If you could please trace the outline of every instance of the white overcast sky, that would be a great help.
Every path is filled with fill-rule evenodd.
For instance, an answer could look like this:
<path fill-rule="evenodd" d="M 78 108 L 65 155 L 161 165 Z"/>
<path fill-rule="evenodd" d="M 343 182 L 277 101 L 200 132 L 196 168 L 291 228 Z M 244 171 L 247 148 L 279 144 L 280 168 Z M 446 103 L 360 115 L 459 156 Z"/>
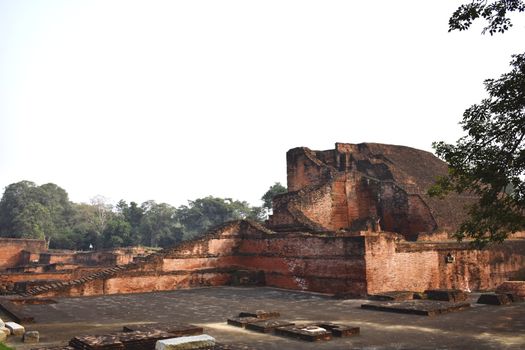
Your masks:
<path fill-rule="evenodd" d="M 104 1 L 0 0 L 0 188 L 25 179 L 41 184 L 53 182 L 65 189 L 74 202 L 87 202 L 97 194 L 111 199 L 141 202 L 151 199 L 177 206 L 206 195 L 236 198 L 259 206 L 261 196 L 276 180 L 286 184 L 285 151 L 298 145 L 320 150 L 333 148 L 335 142 L 372 142 L 400 144 L 431 151 L 432 140 L 454 141 L 462 134 L 458 124 L 465 109 L 485 96 L 482 81 L 508 71 L 511 54 L 525 51 L 525 19 L 515 20 L 515 27 L 505 35 L 483 36 L 479 25 L 467 32 L 447 33 L 449 16 L 463 1 L 283 1 L 198 1 Z"/>

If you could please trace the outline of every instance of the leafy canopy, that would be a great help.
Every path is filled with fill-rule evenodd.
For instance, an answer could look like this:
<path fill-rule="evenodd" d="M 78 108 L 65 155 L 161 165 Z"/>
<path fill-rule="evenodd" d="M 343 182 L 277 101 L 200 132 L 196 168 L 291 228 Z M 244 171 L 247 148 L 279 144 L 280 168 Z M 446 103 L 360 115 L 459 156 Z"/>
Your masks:
<path fill-rule="evenodd" d="M 477 19 L 482 18 L 488 22 L 481 33 L 485 34 L 487 32 L 492 35 L 495 33 L 503 33 L 513 26 L 508 14 L 511 12 L 521 12 L 525 11 L 525 4 L 523 0 L 499 0 L 495 1 L 479 0 L 474 0 L 470 3 L 461 5 L 453 14 L 449 20 L 449 31 L 457 30 L 461 31 L 469 29 L 473 22 Z"/>
<path fill-rule="evenodd" d="M 285 187 L 279 182 L 275 182 L 262 197 L 261 199 L 263 202 L 263 208 L 267 209 L 268 211 L 272 209 L 272 201 L 275 196 L 279 194 L 286 193 L 287 191 L 286 187 Z"/>
<path fill-rule="evenodd" d="M 451 191 L 462 193 L 471 193 L 480 199 L 469 208 L 469 216 L 455 235 L 460 240 L 466 237 L 473 238 L 475 243 L 483 246 L 491 242 L 501 242 L 511 233 L 525 229 L 524 209 L 525 203 L 525 53 L 512 56 L 510 72 L 502 75 L 499 79 L 489 79 L 484 82 L 488 97 L 467 109 L 460 124 L 466 134 L 453 145 L 442 142 L 432 143 L 437 155 L 449 164 L 449 175 L 439 179 L 428 193 L 433 196 L 442 196 Z M 482 33 L 503 33 L 513 25 L 508 16 L 509 12 L 525 12 L 525 4 L 522 0 L 498 1 L 491 2 L 475 0 L 458 8 L 449 20 L 449 30 L 467 30 L 475 19 L 482 18 L 488 22 Z"/>

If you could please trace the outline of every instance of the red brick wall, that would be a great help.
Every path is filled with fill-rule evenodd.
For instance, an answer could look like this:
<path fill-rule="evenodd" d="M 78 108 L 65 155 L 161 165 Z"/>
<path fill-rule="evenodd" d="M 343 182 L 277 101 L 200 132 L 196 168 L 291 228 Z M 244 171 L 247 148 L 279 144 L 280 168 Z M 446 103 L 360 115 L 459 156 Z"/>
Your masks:
<path fill-rule="evenodd" d="M 366 293 L 364 250 L 364 237 L 328 237 L 324 235 L 302 234 L 267 234 L 251 227 L 241 227 L 237 226 L 224 230 L 221 235 L 185 243 L 178 248 L 160 255 L 150 257 L 147 261 L 132 266 L 111 276 L 56 290 L 38 296 L 69 296 L 145 292 L 167 290 L 200 286 L 210 286 L 231 284 L 237 271 L 255 271 L 265 279 L 261 283 L 277 287 L 331 293 L 352 291 L 361 294 Z"/>
<path fill-rule="evenodd" d="M 14 267 L 20 263 L 22 259 L 22 251 L 39 252 L 46 250 L 46 245 L 44 240 L 25 239 L 0 238 L 0 271 L 10 267 Z"/>
<path fill-rule="evenodd" d="M 233 283 L 239 271 L 251 271 L 253 276 L 261 276 L 262 280 L 254 281 L 275 287 L 329 293 L 350 293 L 356 295 L 366 295 L 384 291 L 401 290 L 421 291 L 431 288 L 492 289 L 503 281 L 511 278 L 525 266 L 525 240 L 513 240 L 489 250 L 469 250 L 467 243 L 447 242 L 407 242 L 399 235 L 382 232 L 376 233 L 368 232 L 361 235 L 323 233 L 273 233 L 245 222 L 238 222 L 222 228 L 215 234 L 197 240 L 184 243 L 177 248 L 148 257 L 144 262 L 133 264 L 111 275 L 60 289 L 39 296 L 66 296 L 148 292 L 202 286 L 213 286 Z M 457 259 L 451 264 L 445 263 L 445 257 L 449 252 Z"/>
<path fill-rule="evenodd" d="M 74 257 L 75 253 L 74 251 L 68 252 L 54 252 L 50 251 L 50 252 L 41 253 L 39 257 L 39 263 L 42 264 L 68 263 L 73 263 L 74 261 Z"/>
<path fill-rule="evenodd" d="M 396 242 L 396 236 L 391 234 L 382 233 L 373 237 L 366 237 L 366 271 L 367 289 L 370 294 L 387 291 L 400 290 L 408 290 L 421 291 L 432 288 L 457 288 L 467 290 L 492 290 L 501 283 L 510 279 L 525 267 L 525 240 L 509 240 L 502 244 L 483 250 L 475 250 L 469 249 L 468 243 L 446 242 Z M 446 257 L 450 253 L 456 260 L 452 263 L 446 263 Z"/>

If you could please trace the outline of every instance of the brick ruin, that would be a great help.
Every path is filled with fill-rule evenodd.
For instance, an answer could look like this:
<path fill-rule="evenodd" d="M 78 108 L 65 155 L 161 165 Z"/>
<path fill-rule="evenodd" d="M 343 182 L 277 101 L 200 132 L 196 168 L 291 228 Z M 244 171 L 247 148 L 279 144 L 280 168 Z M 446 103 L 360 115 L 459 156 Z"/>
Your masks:
<path fill-rule="evenodd" d="M 355 231 L 369 230 L 401 233 L 407 240 L 415 240 L 421 235 L 440 232 L 453 232 L 461 221 L 464 214 L 463 206 L 473 199 L 466 196 L 452 196 L 445 201 L 428 197 L 426 192 L 435 181 L 437 176 L 447 174 L 447 165 L 430 153 L 407 147 L 371 143 L 355 144 L 336 143 L 335 149 L 324 151 L 313 151 L 305 147 L 295 148 L 287 152 L 287 172 L 288 194 L 279 196 L 274 202 L 275 212 L 270 219 L 270 226 L 277 231 L 299 230 L 316 231 L 336 231 L 340 230 Z"/>
<path fill-rule="evenodd" d="M 70 280 L 90 275 L 116 265 L 125 265 L 150 253 L 147 249 L 140 247 L 134 247 L 95 251 L 76 251 L 48 249 L 46 240 L 28 239 L 0 238 L 0 294 L 24 291 L 31 287 Z"/>
<path fill-rule="evenodd" d="M 463 207 L 474 199 L 468 197 L 452 196 L 443 201 L 427 197 L 426 192 L 438 175 L 446 173 L 446 164 L 427 152 L 406 147 L 377 144 L 337 144 L 332 151 L 313 151 L 304 147 L 292 149 L 287 154 L 288 192 L 274 198 L 274 211 L 265 225 L 246 220 L 229 222 L 208 232 L 201 237 L 126 264 L 119 264 L 79 277 L 27 289 L 22 295 L 39 297 L 74 296 L 146 292 L 205 286 L 232 285 L 264 285 L 290 289 L 359 296 L 397 290 L 421 291 L 438 288 L 456 288 L 466 290 L 491 290 L 501 283 L 523 274 L 525 270 L 525 238 L 515 235 L 502 244 L 483 250 L 472 249 L 468 242 L 459 243 L 448 238 L 464 216 Z"/>

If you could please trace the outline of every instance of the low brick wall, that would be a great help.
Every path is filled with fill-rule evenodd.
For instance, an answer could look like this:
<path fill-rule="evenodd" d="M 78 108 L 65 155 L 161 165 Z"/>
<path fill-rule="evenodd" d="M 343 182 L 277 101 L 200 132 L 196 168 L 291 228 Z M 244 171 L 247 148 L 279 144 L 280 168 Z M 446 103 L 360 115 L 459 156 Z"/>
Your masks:
<path fill-rule="evenodd" d="M 150 292 L 204 286 L 215 286 L 229 284 L 262 284 L 282 288 L 337 294 L 363 295 L 396 290 L 422 291 L 434 288 L 453 288 L 476 290 L 494 289 L 500 283 L 510 278 L 525 266 L 525 240 L 509 241 L 502 245 L 486 250 L 472 250 L 467 243 L 447 242 L 407 242 L 399 235 L 384 232 L 378 233 L 346 234 L 276 233 L 248 222 L 243 221 L 231 223 L 204 237 L 152 255 L 139 262 L 108 269 L 65 283 L 59 283 L 53 287 L 37 291 L 38 296 L 48 297 Z"/>
<path fill-rule="evenodd" d="M 28 257 L 28 254 L 22 254 L 23 251 L 34 252 L 41 252 L 46 250 L 46 244 L 44 240 L 30 239 L 1 238 L 0 238 L 0 271 L 10 267 L 14 267 L 21 263 L 24 257 Z"/>
<path fill-rule="evenodd" d="M 423 291 L 427 289 L 438 288 L 455 288 L 465 290 L 492 290 L 505 281 L 511 279 L 525 267 L 525 240 L 510 240 L 483 250 L 472 249 L 468 243 L 448 242 L 408 242 L 398 241 L 394 235 L 378 234 L 380 235 L 367 237 L 366 244 L 366 269 L 367 291 L 371 294 L 388 291 L 403 290 Z"/>

